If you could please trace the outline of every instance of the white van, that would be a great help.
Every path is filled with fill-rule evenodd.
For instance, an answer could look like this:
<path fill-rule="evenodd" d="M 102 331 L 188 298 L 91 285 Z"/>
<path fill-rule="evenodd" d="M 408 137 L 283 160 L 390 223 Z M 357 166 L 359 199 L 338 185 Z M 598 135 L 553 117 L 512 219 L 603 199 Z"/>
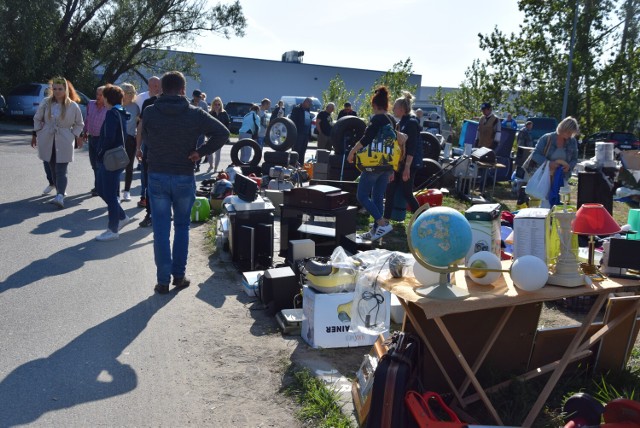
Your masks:
<path fill-rule="evenodd" d="M 282 100 L 284 104 L 285 116 L 288 116 L 291 112 L 292 108 L 296 105 L 301 104 L 307 96 L 283 96 L 279 99 Z M 312 101 L 312 105 L 309 111 L 315 112 L 320 112 L 323 108 L 321 101 L 317 98 L 313 97 L 309 97 Z"/>

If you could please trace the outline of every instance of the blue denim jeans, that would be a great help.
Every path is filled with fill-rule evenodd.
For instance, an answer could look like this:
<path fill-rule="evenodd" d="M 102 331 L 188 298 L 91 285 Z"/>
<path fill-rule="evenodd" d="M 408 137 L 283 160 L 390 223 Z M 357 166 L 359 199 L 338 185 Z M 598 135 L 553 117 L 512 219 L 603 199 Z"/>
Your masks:
<path fill-rule="evenodd" d="M 119 202 L 119 185 L 123 169 L 112 171 L 107 170 L 102 163 L 103 162 L 97 161 L 97 185 L 96 189 L 100 197 L 106 202 L 108 209 L 108 229 L 114 232 L 118 232 L 119 221 L 124 219 L 126 215 Z"/>
<path fill-rule="evenodd" d="M 153 214 L 154 254 L 157 271 L 157 283 L 163 285 L 169 285 L 171 274 L 175 278 L 180 278 L 185 276 L 189 242 L 189 231 L 191 210 L 195 199 L 195 179 L 193 175 L 177 175 L 149 172 L 148 177 L 148 194 Z M 170 238 L 171 218 L 173 210 L 174 236 L 173 247 L 171 250 Z"/>
<path fill-rule="evenodd" d="M 363 171 L 360 176 L 360 179 L 357 190 L 357 199 L 376 221 L 383 217 L 383 211 L 384 207 L 383 202 L 386 189 L 393 170 L 379 172 L 373 172 Z"/>
<path fill-rule="evenodd" d="M 97 173 L 98 169 L 97 160 L 98 152 L 97 154 L 98 148 L 99 136 L 88 136 L 89 152 L 89 158 L 91 166 L 93 171 L 94 177 L 94 183 L 93 188 L 97 189 L 97 180 L 98 182 Z"/>

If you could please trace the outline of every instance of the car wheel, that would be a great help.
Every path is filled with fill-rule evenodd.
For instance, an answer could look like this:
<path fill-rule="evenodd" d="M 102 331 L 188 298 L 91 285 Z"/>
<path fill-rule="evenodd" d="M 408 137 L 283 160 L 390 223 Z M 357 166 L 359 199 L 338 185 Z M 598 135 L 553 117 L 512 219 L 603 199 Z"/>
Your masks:
<path fill-rule="evenodd" d="M 238 141 L 232 146 L 230 155 L 232 163 L 237 166 L 257 166 L 260 162 L 262 158 L 262 149 L 256 141 L 252 139 L 247 138 Z M 239 157 L 240 149 L 245 147 L 250 147 L 253 151 L 253 155 L 249 162 L 242 162 Z"/>
<path fill-rule="evenodd" d="M 276 151 L 285 151 L 293 147 L 297 137 L 297 130 L 295 125 L 291 119 L 284 117 L 273 119 L 268 126 L 265 137 L 265 143 L 271 148 Z"/>
<path fill-rule="evenodd" d="M 331 130 L 330 139 L 331 137 L 331 145 L 336 155 L 337 154 L 342 154 L 349 151 L 363 136 L 366 126 L 365 122 L 360 118 L 352 116 L 346 116 L 336 121 Z"/>
<path fill-rule="evenodd" d="M 293 151 L 289 152 L 283 151 L 278 151 L 274 152 L 272 151 L 268 151 L 263 153 L 264 162 L 282 166 L 295 165 L 297 164 L 299 157 L 298 153 Z"/>

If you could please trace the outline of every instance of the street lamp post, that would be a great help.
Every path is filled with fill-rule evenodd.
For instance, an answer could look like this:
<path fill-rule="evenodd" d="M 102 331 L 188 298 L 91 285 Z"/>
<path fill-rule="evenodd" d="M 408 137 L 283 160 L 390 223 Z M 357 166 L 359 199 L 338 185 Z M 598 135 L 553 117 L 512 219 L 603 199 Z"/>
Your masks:
<path fill-rule="evenodd" d="M 576 35 L 578 14 L 579 0 L 576 0 L 571 40 L 570 45 L 568 67 L 567 75 L 564 93 L 563 101 L 562 114 L 561 119 L 564 119 L 566 117 L 568 101 L 569 92 L 570 80 L 572 69 L 573 58 L 575 41 Z"/>

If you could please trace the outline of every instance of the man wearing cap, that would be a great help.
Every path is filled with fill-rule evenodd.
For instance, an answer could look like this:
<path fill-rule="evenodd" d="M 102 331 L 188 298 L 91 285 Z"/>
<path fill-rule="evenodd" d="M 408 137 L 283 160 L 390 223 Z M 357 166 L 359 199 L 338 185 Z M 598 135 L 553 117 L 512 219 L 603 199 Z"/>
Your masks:
<path fill-rule="evenodd" d="M 486 102 L 481 105 L 481 110 L 483 114 L 479 121 L 475 142 L 477 147 L 486 147 L 494 150 L 499 145 L 501 134 L 501 122 L 493 113 L 491 103 Z"/>
<path fill-rule="evenodd" d="M 193 91 L 191 104 L 196 107 L 198 107 L 208 112 L 208 104 L 201 98 L 202 92 L 197 89 Z"/>

